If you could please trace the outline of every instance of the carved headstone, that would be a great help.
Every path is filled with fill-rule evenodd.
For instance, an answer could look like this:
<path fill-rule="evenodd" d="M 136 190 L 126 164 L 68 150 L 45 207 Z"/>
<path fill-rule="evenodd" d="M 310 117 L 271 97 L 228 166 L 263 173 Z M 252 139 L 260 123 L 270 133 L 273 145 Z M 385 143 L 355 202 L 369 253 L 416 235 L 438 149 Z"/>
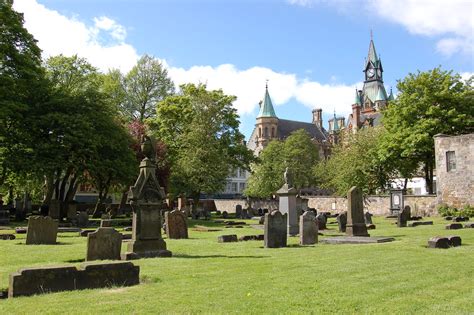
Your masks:
<path fill-rule="evenodd" d="M 344 211 L 338 215 L 336 219 L 338 224 L 339 232 L 346 232 L 347 220 L 347 211 Z"/>
<path fill-rule="evenodd" d="M 265 214 L 264 233 L 264 246 L 267 248 L 273 248 L 286 247 L 287 243 L 287 218 L 288 214 L 285 213 L 283 216 L 280 211 L 276 210 L 272 212 Z"/>
<path fill-rule="evenodd" d="M 30 216 L 29 219 L 27 232 L 26 243 L 27 245 L 36 244 L 56 244 L 56 240 L 58 231 L 58 222 L 54 220 L 50 217 L 34 216 Z"/>
<path fill-rule="evenodd" d="M 348 195 L 348 202 L 347 219 L 346 234 L 350 236 L 369 236 L 366 226 L 364 218 L 363 203 L 363 198 L 362 191 L 358 187 L 354 186 L 349 190 Z"/>
<path fill-rule="evenodd" d="M 300 245 L 310 245 L 314 244 L 318 242 L 318 225 L 316 222 L 316 218 L 313 212 L 307 211 L 302 215 L 300 216 L 299 231 L 300 241 Z"/>
<path fill-rule="evenodd" d="M 86 261 L 97 260 L 120 260 L 120 255 L 122 239 L 122 235 L 113 228 L 106 227 L 102 227 L 87 235 L 87 248 Z"/>
<path fill-rule="evenodd" d="M 60 217 L 60 201 L 56 199 L 51 199 L 49 205 L 49 216 L 53 219 L 59 219 Z"/>
<path fill-rule="evenodd" d="M 130 187 L 129 195 L 128 196 L 133 213 L 133 224 L 132 241 L 128 243 L 128 251 L 122 255 L 123 259 L 135 259 L 145 257 L 170 257 L 172 253 L 166 249 L 166 243 L 163 239 L 161 233 L 162 220 L 161 219 L 161 212 L 163 201 L 165 197 L 164 193 L 155 176 L 155 166 L 150 159 L 146 158 L 140 163 L 140 173 L 134 186 Z"/>
<path fill-rule="evenodd" d="M 409 206 L 405 206 L 402 211 L 398 212 L 397 217 L 397 226 L 400 227 L 407 227 L 407 223 L 411 216 L 411 211 Z"/>
<path fill-rule="evenodd" d="M 177 210 L 172 210 L 174 211 L 169 211 L 165 212 L 165 216 L 166 234 L 169 239 L 188 239 L 188 232 L 186 218 L 185 214 L 181 211 Z"/>

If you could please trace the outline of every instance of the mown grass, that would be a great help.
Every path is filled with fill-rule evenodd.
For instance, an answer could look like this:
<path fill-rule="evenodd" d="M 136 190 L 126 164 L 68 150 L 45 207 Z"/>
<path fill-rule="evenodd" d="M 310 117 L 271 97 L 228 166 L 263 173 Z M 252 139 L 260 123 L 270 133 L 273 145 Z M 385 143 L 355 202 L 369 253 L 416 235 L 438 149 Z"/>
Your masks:
<path fill-rule="evenodd" d="M 76 291 L 0 300 L 0 314 L 48 313 L 53 314 L 93 314 L 101 312 L 126 314 L 159 313 L 242 313 L 257 314 L 280 313 L 319 313 L 438 314 L 474 314 L 474 229 L 450 231 L 443 228 L 447 221 L 434 217 L 435 225 L 412 228 L 398 228 L 385 218 L 375 217 L 376 230 L 369 231 L 372 236 L 392 236 L 397 240 L 391 243 L 362 245 L 334 245 L 320 244 L 300 248 L 297 238 L 289 238 L 289 248 L 265 249 L 262 241 L 217 244 L 217 236 L 224 234 L 260 234 L 264 232 L 248 226 L 243 228 L 223 228 L 216 232 L 201 232 L 190 230 L 190 240 L 166 240 L 168 247 L 173 253 L 174 258 L 146 259 L 134 261 L 140 268 L 141 285 L 132 287 Z M 24 234 L 11 241 L 0 241 L 0 288 L 8 287 L 8 274 L 24 267 L 78 263 L 85 257 L 86 239 L 74 233 L 59 234 L 60 245 L 47 245 L 25 246 Z M 434 235 L 460 235 L 464 244 L 460 247 L 446 250 L 426 248 L 427 240 Z M 189 225 L 220 226 L 202 221 L 194 222 Z M 328 225 L 331 235 L 337 235 L 337 225 Z"/>

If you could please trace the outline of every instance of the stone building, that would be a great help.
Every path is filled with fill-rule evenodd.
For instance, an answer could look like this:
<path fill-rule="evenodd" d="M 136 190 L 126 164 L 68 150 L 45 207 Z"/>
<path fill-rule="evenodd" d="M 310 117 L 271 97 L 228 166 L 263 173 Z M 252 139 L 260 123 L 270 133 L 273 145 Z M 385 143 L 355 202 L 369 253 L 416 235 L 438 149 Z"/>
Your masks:
<path fill-rule="evenodd" d="M 474 206 L 474 133 L 456 136 L 450 136 L 439 134 L 434 137 L 436 166 L 437 186 L 437 203 L 459 208 L 468 205 Z"/>

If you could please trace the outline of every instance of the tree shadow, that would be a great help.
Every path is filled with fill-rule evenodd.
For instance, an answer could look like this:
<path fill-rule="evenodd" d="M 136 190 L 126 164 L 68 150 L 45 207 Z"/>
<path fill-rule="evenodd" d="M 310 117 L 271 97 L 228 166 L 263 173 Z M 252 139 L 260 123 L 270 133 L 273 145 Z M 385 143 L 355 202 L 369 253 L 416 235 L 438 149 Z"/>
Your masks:
<path fill-rule="evenodd" d="M 71 263 L 78 263 L 85 262 L 85 261 L 84 257 L 83 259 L 77 259 L 67 260 L 64 262 Z"/>
<path fill-rule="evenodd" d="M 264 256 L 248 255 L 244 256 L 246 255 L 194 255 L 180 254 L 176 254 L 172 256 L 175 258 L 192 258 L 196 259 L 205 258 L 250 258 L 266 258 L 270 256 Z"/>

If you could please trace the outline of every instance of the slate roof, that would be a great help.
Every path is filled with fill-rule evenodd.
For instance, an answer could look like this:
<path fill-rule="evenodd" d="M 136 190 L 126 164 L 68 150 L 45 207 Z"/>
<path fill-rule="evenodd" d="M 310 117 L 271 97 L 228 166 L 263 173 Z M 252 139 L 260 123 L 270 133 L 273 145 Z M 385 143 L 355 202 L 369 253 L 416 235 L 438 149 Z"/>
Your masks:
<path fill-rule="evenodd" d="M 322 128 L 317 127 L 315 124 L 311 123 L 297 121 L 289 120 L 279 119 L 278 124 L 278 138 L 282 139 L 286 138 L 293 132 L 300 129 L 304 129 L 312 138 L 320 141 L 327 140 L 327 132 Z"/>

